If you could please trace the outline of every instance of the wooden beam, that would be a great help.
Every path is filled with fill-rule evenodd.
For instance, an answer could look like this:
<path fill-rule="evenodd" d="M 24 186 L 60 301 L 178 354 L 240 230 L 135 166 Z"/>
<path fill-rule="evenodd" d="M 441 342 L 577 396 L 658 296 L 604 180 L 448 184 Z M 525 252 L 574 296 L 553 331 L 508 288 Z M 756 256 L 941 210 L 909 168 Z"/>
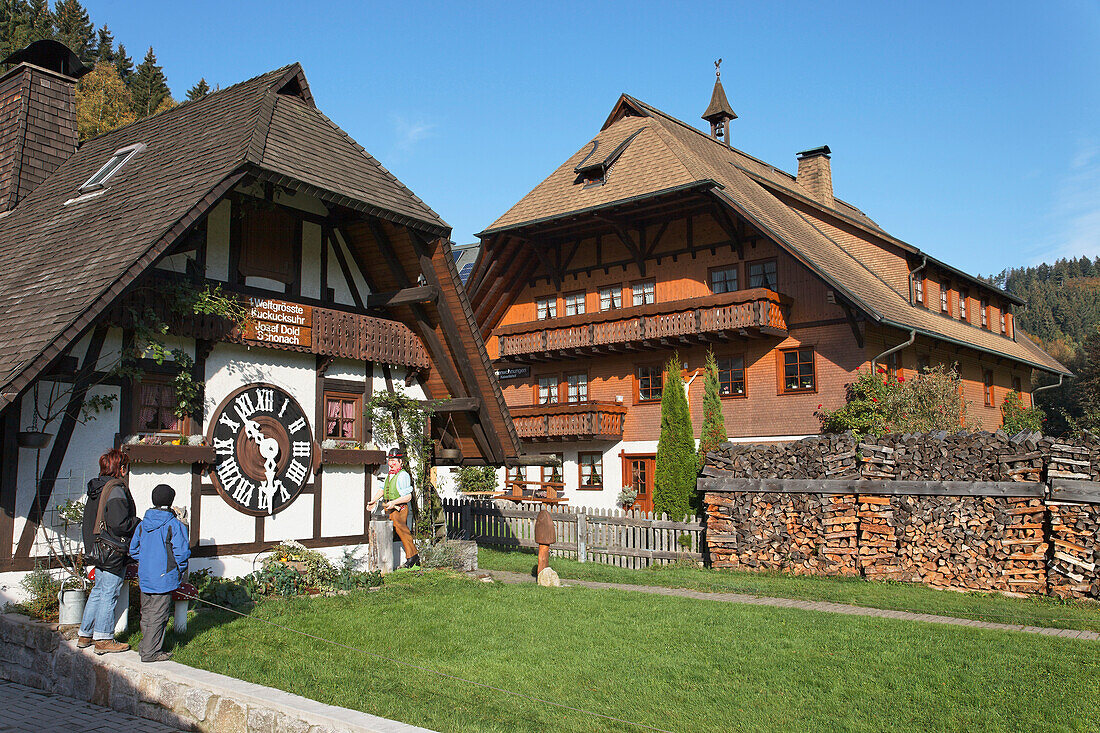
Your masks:
<path fill-rule="evenodd" d="M 870 480 L 866 479 L 746 479 L 723 475 L 729 473 L 706 466 L 697 482 L 697 489 L 701 491 L 723 492 L 778 493 L 811 493 L 834 494 L 950 496 L 1043 497 L 1046 488 L 1044 484 L 1023 482 Z"/>
<path fill-rule="evenodd" d="M 432 286 L 416 286 L 388 292 L 374 293 L 368 295 L 365 301 L 366 306 L 372 308 L 378 307 L 386 308 L 417 303 L 433 303 L 439 298 L 439 289 Z"/>
<path fill-rule="evenodd" d="M 92 385 L 90 376 L 96 369 L 107 332 L 107 326 L 99 325 L 93 330 L 80 372 L 72 388 L 46 463 L 39 480 L 35 497 L 30 506 L 15 556 L 29 556 L 33 540 L 46 507 L 51 497 L 60 468 L 66 453 L 88 390 Z"/>
<path fill-rule="evenodd" d="M 326 243 L 325 246 L 331 246 L 335 255 L 342 274 L 347 283 L 348 287 L 353 299 L 355 306 L 361 310 L 365 309 L 365 307 L 357 285 L 352 275 L 343 252 L 343 248 L 340 242 L 333 233 L 333 230 L 330 228 L 326 230 L 324 238 Z"/>
<path fill-rule="evenodd" d="M 605 215 L 595 217 L 609 224 L 616 235 L 632 255 L 635 263 L 638 267 L 642 277 L 646 277 L 646 270 L 643 250 L 631 235 L 625 225 L 618 220 Z"/>
<path fill-rule="evenodd" d="M 19 414 L 20 404 L 16 403 L 7 406 L 2 413 L 3 424 L 0 433 L 2 437 L 0 468 L 0 569 L 6 568 L 11 561 L 12 555 L 14 524 L 16 509 L 19 450 L 17 439 L 19 427 Z"/>

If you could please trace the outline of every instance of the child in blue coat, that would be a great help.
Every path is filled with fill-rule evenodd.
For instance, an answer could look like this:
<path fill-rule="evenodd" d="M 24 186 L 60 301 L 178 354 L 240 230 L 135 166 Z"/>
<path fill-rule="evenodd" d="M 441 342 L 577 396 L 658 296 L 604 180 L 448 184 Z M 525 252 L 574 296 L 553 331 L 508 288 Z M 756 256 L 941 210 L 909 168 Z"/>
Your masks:
<path fill-rule="evenodd" d="M 138 563 L 138 577 L 141 594 L 141 626 L 142 638 L 138 649 L 143 662 L 167 661 L 172 655 L 162 650 L 163 637 L 172 608 L 171 594 L 187 578 L 187 567 L 190 551 L 187 528 L 170 508 L 175 496 L 174 490 L 166 484 L 159 484 L 152 492 L 153 508 L 148 510 L 131 540 L 129 553 Z"/>

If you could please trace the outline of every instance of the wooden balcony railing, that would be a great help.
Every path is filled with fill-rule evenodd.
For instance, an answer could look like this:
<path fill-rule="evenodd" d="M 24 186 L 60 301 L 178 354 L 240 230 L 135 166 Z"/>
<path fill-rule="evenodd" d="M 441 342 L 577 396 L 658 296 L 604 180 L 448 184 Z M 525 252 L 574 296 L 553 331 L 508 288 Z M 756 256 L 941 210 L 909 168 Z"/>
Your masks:
<path fill-rule="evenodd" d="M 509 408 L 520 439 L 531 441 L 581 440 L 620 440 L 623 433 L 623 420 L 627 409 L 625 405 L 613 402 L 585 402 L 513 407 Z"/>
<path fill-rule="evenodd" d="M 497 329 L 501 357 L 520 362 L 604 353 L 626 349 L 656 348 L 704 342 L 733 336 L 754 337 L 765 335 L 783 336 L 787 334 L 786 316 L 787 300 L 770 290 L 758 288 L 695 299 L 676 301 L 504 326 Z"/>

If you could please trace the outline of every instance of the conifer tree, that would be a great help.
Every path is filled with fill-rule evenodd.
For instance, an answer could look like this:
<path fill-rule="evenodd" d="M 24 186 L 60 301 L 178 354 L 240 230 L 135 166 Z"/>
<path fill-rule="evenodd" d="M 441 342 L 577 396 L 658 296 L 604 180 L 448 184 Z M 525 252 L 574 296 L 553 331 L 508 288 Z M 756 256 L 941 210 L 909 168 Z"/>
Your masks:
<path fill-rule="evenodd" d="M 134 121 L 130 93 L 126 86 L 118 76 L 116 69 L 112 64 L 102 62 L 97 64 L 93 70 L 81 78 L 77 85 L 76 94 L 76 112 L 78 131 L 82 141 L 101 135 Z"/>
<path fill-rule="evenodd" d="M 24 45 L 35 41 L 54 38 L 54 18 L 49 8 L 47 0 L 30 0 L 28 11 L 28 18 L 29 30 Z"/>
<path fill-rule="evenodd" d="M 0 0 L 0 53 L 4 57 L 26 45 L 30 32 L 30 7 L 26 0 Z"/>
<path fill-rule="evenodd" d="M 132 60 L 127 54 L 124 44 L 120 43 L 115 54 L 114 64 L 119 77 L 123 82 L 129 85 L 133 75 L 134 71 Z"/>
<path fill-rule="evenodd" d="M 722 409 L 718 368 L 715 357 L 713 352 L 708 352 L 705 364 L 703 410 L 703 421 L 700 438 L 699 449 L 699 466 L 702 467 L 707 452 L 717 450 L 720 444 L 728 440 Z"/>
<path fill-rule="evenodd" d="M 58 0 L 54 10 L 54 20 L 56 31 L 56 38 L 70 48 L 83 63 L 93 60 L 93 41 L 95 37 L 95 31 L 87 12 L 78 0 Z"/>
<path fill-rule="evenodd" d="M 210 88 L 204 77 L 200 79 L 187 93 L 187 99 L 190 101 L 194 101 L 207 95 L 210 91 Z"/>
<path fill-rule="evenodd" d="M 95 53 L 95 57 L 96 63 L 103 63 L 114 64 L 115 60 L 114 42 L 113 35 L 109 30 L 106 24 L 105 24 L 97 30 L 97 43 Z"/>
<path fill-rule="evenodd" d="M 142 62 L 137 68 L 129 84 L 134 114 L 137 119 L 152 115 L 159 109 L 161 104 L 170 93 L 165 76 L 157 61 L 153 48 L 151 46 Z"/>
<path fill-rule="evenodd" d="M 695 446 L 679 356 L 675 353 L 665 367 L 661 407 L 661 427 L 656 458 L 654 490 L 654 511 L 657 516 L 664 512 L 672 521 L 679 521 L 692 511 L 698 468 Z"/>

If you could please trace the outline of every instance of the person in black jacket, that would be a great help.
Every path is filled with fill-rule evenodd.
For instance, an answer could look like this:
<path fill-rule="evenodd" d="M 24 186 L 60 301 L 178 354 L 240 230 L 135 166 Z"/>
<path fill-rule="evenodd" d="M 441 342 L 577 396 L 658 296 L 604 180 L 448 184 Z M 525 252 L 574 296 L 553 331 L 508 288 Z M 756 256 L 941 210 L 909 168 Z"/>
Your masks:
<path fill-rule="evenodd" d="M 114 640 L 115 610 L 120 593 L 123 589 L 125 572 L 129 559 L 126 551 L 132 536 L 140 521 L 136 515 L 136 507 L 125 481 L 129 466 L 129 457 L 119 449 L 111 449 L 100 457 L 100 475 L 88 483 L 88 495 L 82 525 L 85 556 L 89 563 L 95 566 L 95 584 L 88 597 L 79 632 L 77 646 L 83 648 L 94 645 L 95 654 L 127 651 L 130 645 Z"/>

